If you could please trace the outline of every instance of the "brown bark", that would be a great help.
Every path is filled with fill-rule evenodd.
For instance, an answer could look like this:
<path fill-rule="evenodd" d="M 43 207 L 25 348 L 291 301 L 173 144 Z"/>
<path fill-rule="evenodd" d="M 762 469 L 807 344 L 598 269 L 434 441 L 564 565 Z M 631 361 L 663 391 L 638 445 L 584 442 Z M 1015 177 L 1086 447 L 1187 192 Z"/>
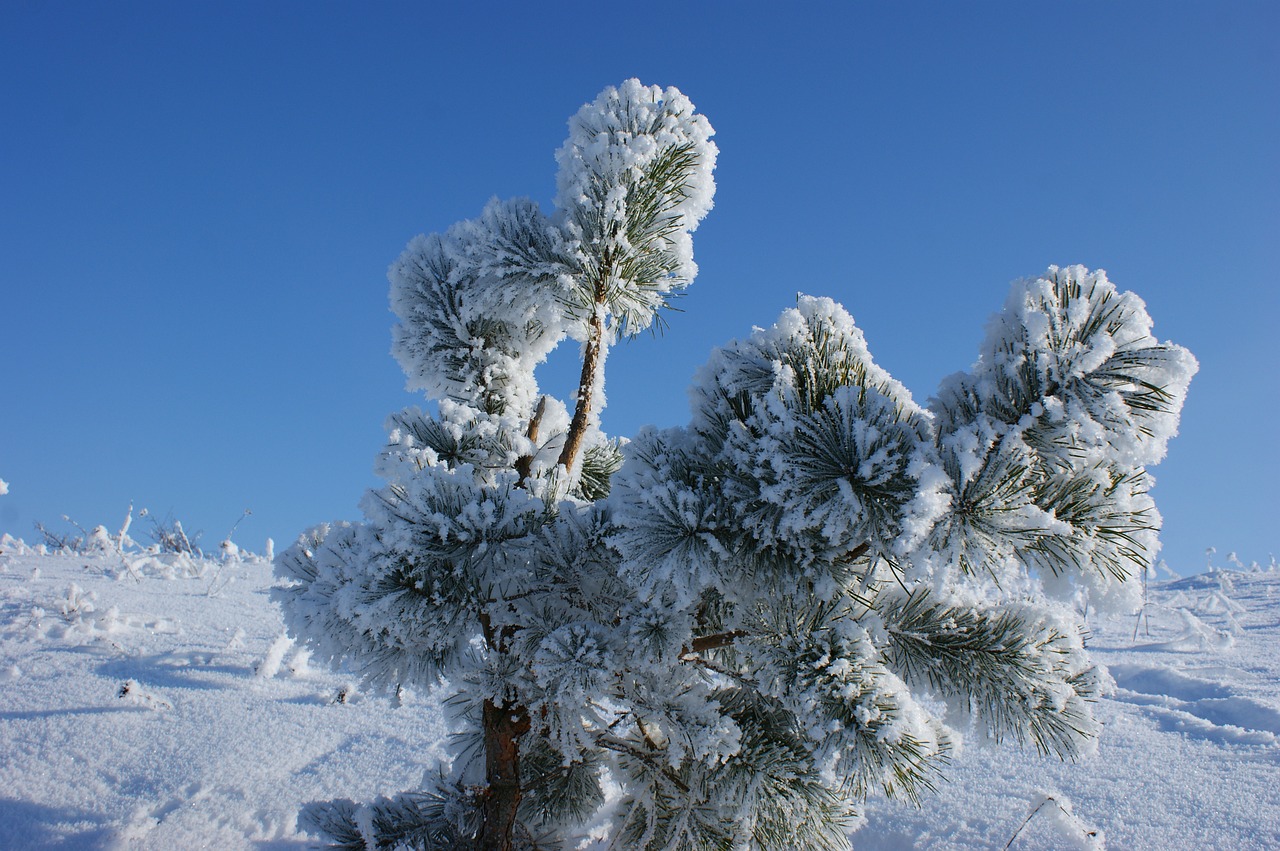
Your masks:
<path fill-rule="evenodd" d="M 736 639 L 749 634 L 743 630 L 734 630 L 726 632 L 702 636 L 694 639 L 689 647 L 683 651 L 682 655 L 693 653 L 697 654 L 731 645 Z"/>
<path fill-rule="evenodd" d="M 592 408 L 604 331 L 602 314 L 597 310 L 589 321 L 589 335 L 584 350 L 582 367 L 574 414 L 570 426 L 558 463 L 564 466 L 567 472 L 571 472 L 581 450 Z"/>
<path fill-rule="evenodd" d="M 526 437 L 534 444 L 535 452 L 539 434 L 540 422 L 546 407 L 546 396 L 542 396 L 527 426 Z M 521 485 L 525 484 L 531 474 L 534 456 L 532 454 L 519 457 L 515 464 L 515 468 L 519 475 Z"/>
<path fill-rule="evenodd" d="M 510 851 L 513 847 L 518 808 L 522 798 L 520 779 L 519 738 L 531 728 L 527 711 L 522 707 L 508 703 L 498 705 L 486 698 L 483 707 L 483 721 L 487 787 L 481 798 L 483 818 L 480 846 L 485 851 Z"/>

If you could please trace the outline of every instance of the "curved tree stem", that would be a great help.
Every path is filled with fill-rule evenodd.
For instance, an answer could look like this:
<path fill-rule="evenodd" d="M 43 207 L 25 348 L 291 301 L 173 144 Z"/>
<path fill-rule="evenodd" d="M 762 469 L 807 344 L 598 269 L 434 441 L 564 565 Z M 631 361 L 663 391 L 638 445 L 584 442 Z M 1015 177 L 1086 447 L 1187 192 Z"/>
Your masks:
<path fill-rule="evenodd" d="M 589 322 L 589 336 L 584 348 L 582 368 L 574 413 L 558 463 L 566 468 L 566 472 L 571 472 L 579 457 L 592 411 L 593 402 L 600 376 L 599 364 L 604 344 L 603 294 L 601 294 Z"/>

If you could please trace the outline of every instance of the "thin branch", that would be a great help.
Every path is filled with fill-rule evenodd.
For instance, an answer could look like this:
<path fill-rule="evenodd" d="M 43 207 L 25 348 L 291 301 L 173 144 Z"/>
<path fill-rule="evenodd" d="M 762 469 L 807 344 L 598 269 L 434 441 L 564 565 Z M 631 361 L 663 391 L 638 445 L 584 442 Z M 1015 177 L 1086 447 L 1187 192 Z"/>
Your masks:
<path fill-rule="evenodd" d="M 866 555 L 870 550 L 870 542 L 864 542 L 856 547 L 848 553 L 838 559 L 838 563 L 845 564 L 849 564 Z"/>
<path fill-rule="evenodd" d="M 700 656 L 688 652 L 679 656 L 682 662 L 692 664 L 728 678 L 745 686 L 754 689 L 759 689 L 759 681 L 719 665 Z"/>
<path fill-rule="evenodd" d="M 532 445 L 536 446 L 539 434 L 540 423 L 545 411 L 547 398 L 544 394 L 540 399 L 527 427 L 526 436 Z M 534 455 L 530 454 L 519 457 L 515 464 L 515 468 L 519 475 L 519 482 L 523 487 L 531 474 Z"/>
<path fill-rule="evenodd" d="M 598 295 L 597 306 L 589 320 L 589 335 L 584 349 L 582 366 L 574 413 L 558 463 L 570 474 L 577 462 L 587 430 L 599 375 L 599 364 L 602 351 L 604 331 L 603 306 L 603 285 L 597 288 Z"/>
<path fill-rule="evenodd" d="M 643 719 L 637 716 L 636 719 L 636 724 L 647 746 L 653 751 L 657 751 L 661 750 L 660 746 L 653 740 Z"/>
<path fill-rule="evenodd" d="M 731 645 L 736 639 L 749 635 L 746 630 L 732 630 L 727 632 L 702 636 L 694 639 L 689 648 L 682 650 L 682 656 L 692 654 L 700 654 L 710 650 L 717 649 Z"/>
<path fill-rule="evenodd" d="M 1086 838 L 1091 839 L 1097 837 L 1097 831 L 1088 830 L 1073 813 L 1067 809 L 1053 796 L 1047 796 L 1036 808 L 1032 810 L 1004 847 L 1003 851 L 1008 851 L 1025 828 L 1047 805 L 1052 804 L 1060 810 Z"/>
<path fill-rule="evenodd" d="M 602 736 L 596 736 L 596 741 L 599 746 L 615 752 L 629 755 L 644 763 L 660 774 L 686 795 L 690 792 L 689 786 L 675 774 L 669 766 L 657 760 L 655 755 L 644 751 L 624 741 L 611 736 Z"/>

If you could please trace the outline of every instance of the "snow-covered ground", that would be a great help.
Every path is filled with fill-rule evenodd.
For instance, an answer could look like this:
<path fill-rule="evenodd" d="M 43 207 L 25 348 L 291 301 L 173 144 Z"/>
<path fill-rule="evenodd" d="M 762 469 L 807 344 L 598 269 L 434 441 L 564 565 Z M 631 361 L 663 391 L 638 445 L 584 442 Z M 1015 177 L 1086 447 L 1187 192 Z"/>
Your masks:
<path fill-rule="evenodd" d="M 858 849 L 1003 849 L 1029 814 L 1049 794 L 1070 801 L 1074 822 L 1049 803 L 1023 829 L 1010 849 L 1077 848 L 1085 830 L 1098 830 L 1110 849 L 1192 850 L 1280 849 L 1280 568 L 1253 572 L 1217 571 L 1152 586 L 1144 619 L 1131 616 L 1092 623 L 1093 657 L 1108 666 L 1117 688 L 1097 711 L 1105 726 L 1096 757 L 1074 765 L 1011 748 L 970 746 L 960 755 L 936 797 L 919 810 L 880 799 L 869 804 L 867 828 L 854 835 Z"/>
<path fill-rule="evenodd" d="M 314 668 L 282 635 L 281 616 L 267 595 L 273 580 L 268 562 L 248 555 L 215 562 L 146 554 L 43 555 L 7 539 L 0 552 L 0 848 L 302 848 L 314 842 L 296 828 L 296 813 L 303 802 L 343 797 L 361 800 L 419 786 L 443 752 L 444 725 L 430 696 L 407 694 L 398 699 L 361 694 L 354 679 Z M 1115 677 L 1116 689 L 1098 710 L 1106 726 L 1096 757 L 1074 766 L 1008 747 L 969 744 L 956 758 L 946 783 L 920 809 L 880 799 L 868 803 L 866 826 L 853 836 L 856 849 L 1004 849 L 1108 848 L 1114 849 L 1280 849 L 1280 569 L 1216 572 L 1153 585 L 1145 615 L 1094 622 L 1090 646 Z"/>

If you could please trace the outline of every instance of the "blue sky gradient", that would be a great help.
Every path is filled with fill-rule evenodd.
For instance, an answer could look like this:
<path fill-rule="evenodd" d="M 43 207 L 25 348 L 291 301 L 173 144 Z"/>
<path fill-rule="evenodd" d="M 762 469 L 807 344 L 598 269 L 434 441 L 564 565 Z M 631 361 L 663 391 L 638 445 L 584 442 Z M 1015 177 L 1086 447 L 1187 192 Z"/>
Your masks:
<path fill-rule="evenodd" d="M 1276 254 L 1280 244 L 1280 5 L 1273 3 L 654 3 L 635 5 L 492 3 L 51 3 L 0 3 L 0 475 L 0 530 L 35 542 L 34 521 L 118 525 L 128 505 L 179 518 L 214 546 L 247 507 L 236 541 L 257 551 L 269 535 L 282 545 L 315 522 L 356 518 L 388 413 L 416 403 L 391 356 L 385 270 L 411 237 L 477 215 L 488 198 L 527 195 L 549 206 L 555 190 L 555 151 L 577 106 L 628 77 L 681 88 L 718 130 L 717 205 L 694 237 L 701 273 L 663 334 L 622 345 L 610 358 L 605 429 L 625 437 L 642 425 L 685 423 L 687 381 L 711 348 L 773 321 L 799 292 L 836 297 L 864 329 L 874 357 L 924 402 L 944 375 L 968 367 L 1011 279 L 1079 262 L 1145 298 L 1159 336 L 1189 347 L 1202 363 L 1167 461 L 1155 469 L 1167 560 L 1180 573 L 1201 568 L 1206 546 L 1266 563 L 1280 527 Z M 561 350 L 547 367 L 544 385 L 567 395 L 577 352 Z"/>

